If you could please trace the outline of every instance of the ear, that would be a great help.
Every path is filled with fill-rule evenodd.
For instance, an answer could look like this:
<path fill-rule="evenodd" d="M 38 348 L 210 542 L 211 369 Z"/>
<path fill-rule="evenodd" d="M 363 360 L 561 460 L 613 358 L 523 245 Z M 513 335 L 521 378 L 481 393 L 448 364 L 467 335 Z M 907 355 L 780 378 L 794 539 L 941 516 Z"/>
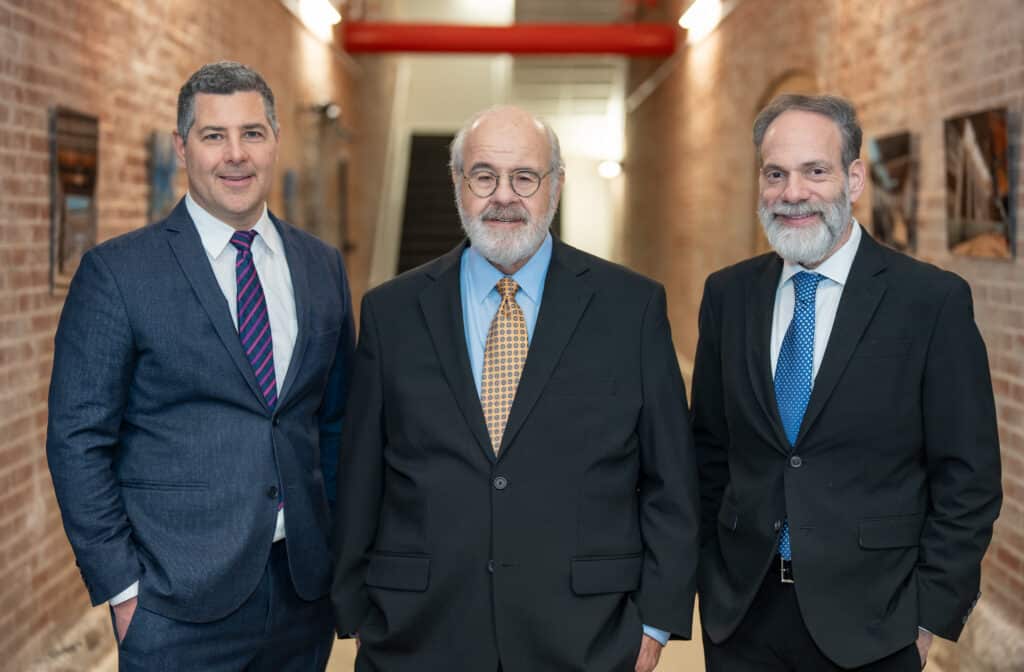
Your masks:
<path fill-rule="evenodd" d="M 850 164 L 848 171 L 849 191 L 849 198 L 851 203 L 855 203 L 864 191 L 867 173 L 865 165 L 862 160 L 858 158 Z"/>
<path fill-rule="evenodd" d="M 173 133 L 175 151 L 181 164 L 185 165 L 185 144 L 184 140 L 176 129 Z"/>

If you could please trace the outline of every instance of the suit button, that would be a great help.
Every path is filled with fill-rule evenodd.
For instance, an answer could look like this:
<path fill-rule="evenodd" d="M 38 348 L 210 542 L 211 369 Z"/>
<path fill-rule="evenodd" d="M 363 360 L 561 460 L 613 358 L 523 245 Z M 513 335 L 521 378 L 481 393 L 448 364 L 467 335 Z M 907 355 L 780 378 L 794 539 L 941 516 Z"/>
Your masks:
<path fill-rule="evenodd" d="M 492 574 L 495 572 L 495 561 L 492 559 L 488 561 L 487 566 L 487 571 Z"/>
<path fill-rule="evenodd" d="M 279 416 L 275 415 L 272 419 L 272 424 L 273 426 L 277 426 L 280 424 L 280 420 Z"/>
<path fill-rule="evenodd" d="M 270 486 L 266 492 L 268 498 L 274 499 L 278 499 L 279 489 L 275 486 Z"/>
<path fill-rule="evenodd" d="M 497 476 L 493 481 L 493 487 L 497 490 L 503 490 L 507 488 L 508 484 L 508 480 L 503 476 Z"/>
<path fill-rule="evenodd" d="M 778 520 L 774 521 L 773 526 L 774 531 L 778 532 L 781 528 L 782 524 L 781 520 Z"/>
<path fill-rule="evenodd" d="M 790 465 L 794 468 L 798 468 L 802 466 L 802 459 L 799 455 L 795 455 L 790 458 Z"/>

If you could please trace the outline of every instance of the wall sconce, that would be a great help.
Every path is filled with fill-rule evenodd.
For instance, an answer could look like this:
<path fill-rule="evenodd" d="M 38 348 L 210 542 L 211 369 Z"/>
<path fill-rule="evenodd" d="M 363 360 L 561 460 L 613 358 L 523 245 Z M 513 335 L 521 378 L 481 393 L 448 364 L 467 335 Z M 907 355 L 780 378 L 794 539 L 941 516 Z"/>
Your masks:
<path fill-rule="evenodd" d="M 622 166 L 619 161 L 611 160 L 604 160 L 598 166 L 598 173 L 602 178 L 610 180 L 619 176 L 622 172 Z"/>

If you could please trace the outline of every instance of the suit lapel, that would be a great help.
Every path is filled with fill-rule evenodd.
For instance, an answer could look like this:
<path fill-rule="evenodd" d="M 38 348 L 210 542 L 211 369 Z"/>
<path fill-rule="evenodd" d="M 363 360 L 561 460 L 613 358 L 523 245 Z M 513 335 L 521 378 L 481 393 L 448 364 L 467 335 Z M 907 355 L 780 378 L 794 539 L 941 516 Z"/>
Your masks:
<path fill-rule="evenodd" d="M 524 368 L 505 429 L 499 457 L 504 455 L 540 396 L 593 294 L 593 289 L 581 278 L 589 270 L 584 259 L 571 248 L 555 239 L 540 310 Z"/>
<path fill-rule="evenodd" d="M 495 458 L 473 377 L 466 342 L 460 287 L 460 262 L 465 242 L 437 261 L 426 273 L 436 281 L 420 293 L 420 303 L 433 344 L 444 375 L 468 426 L 488 459 L 493 461 Z"/>
<path fill-rule="evenodd" d="M 301 252 L 298 235 L 294 228 L 270 214 L 271 220 L 276 227 L 284 246 L 286 257 L 292 282 L 297 322 L 297 337 L 288 367 L 288 372 L 284 381 L 280 381 L 278 409 L 287 401 L 286 397 L 301 369 L 300 365 L 310 339 L 311 302 L 308 266 Z"/>
<path fill-rule="evenodd" d="M 779 415 L 771 372 L 770 349 L 775 298 L 782 267 L 781 259 L 773 254 L 765 257 L 764 263 L 751 279 L 752 285 L 747 293 L 747 363 L 751 386 L 755 397 L 770 425 L 776 440 L 773 445 L 781 452 L 788 453 L 790 449 Z"/>
<path fill-rule="evenodd" d="M 878 276 L 885 268 L 882 247 L 863 229 L 861 241 L 843 292 L 828 343 L 797 438 L 798 443 L 805 436 L 824 407 L 838 382 L 886 290 L 885 282 Z"/>
<path fill-rule="evenodd" d="M 229 308 L 208 260 L 199 235 L 187 211 L 183 198 L 163 224 L 164 230 L 168 232 L 168 242 L 181 268 L 229 355 L 253 392 L 262 404 L 266 404 L 253 373 L 251 365 L 245 355 L 236 329 L 232 321 Z"/>

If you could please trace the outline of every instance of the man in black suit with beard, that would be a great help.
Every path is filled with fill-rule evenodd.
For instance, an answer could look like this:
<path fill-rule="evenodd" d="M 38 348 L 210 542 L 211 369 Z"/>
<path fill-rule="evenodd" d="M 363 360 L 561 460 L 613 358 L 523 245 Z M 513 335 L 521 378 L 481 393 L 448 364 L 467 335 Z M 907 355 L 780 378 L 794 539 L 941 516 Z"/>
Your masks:
<path fill-rule="evenodd" d="M 699 587 L 708 666 L 710 672 L 856 670 L 876 672 L 920 669 L 934 635 L 955 641 L 979 596 L 980 566 L 1001 502 L 999 451 L 993 398 L 985 348 L 973 318 L 970 290 L 962 278 L 878 245 L 850 214 L 864 187 L 866 170 L 859 157 L 861 133 L 853 107 L 841 98 L 787 95 L 776 99 L 758 115 L 753 131 L 760 164 L 760 218 L 775 251 L 711 274 L 705 286 L 694 375 L 692 419 L 700 466 L 702 511 Z"/>
<path fill-rule="evenodd" d="M 333 594 L 339 632 L 360 635 L 356 670 L 504 672 L 651 672 L 669 635 L 690 637 L 697 554 L 698 516 L 696 470 L 681 378 L 670 335 L 664 288 L 650 280 L 564 244 L 548 234 L 564 178 L 554 131 L 521 109 L 504 107 L 483 112 L 459 133 L 452 146 L 452 179 L 469 243 L 366 294 L 353 383 L 356 390 L 339 467 L 336 543 L 339 550 Z"/>

